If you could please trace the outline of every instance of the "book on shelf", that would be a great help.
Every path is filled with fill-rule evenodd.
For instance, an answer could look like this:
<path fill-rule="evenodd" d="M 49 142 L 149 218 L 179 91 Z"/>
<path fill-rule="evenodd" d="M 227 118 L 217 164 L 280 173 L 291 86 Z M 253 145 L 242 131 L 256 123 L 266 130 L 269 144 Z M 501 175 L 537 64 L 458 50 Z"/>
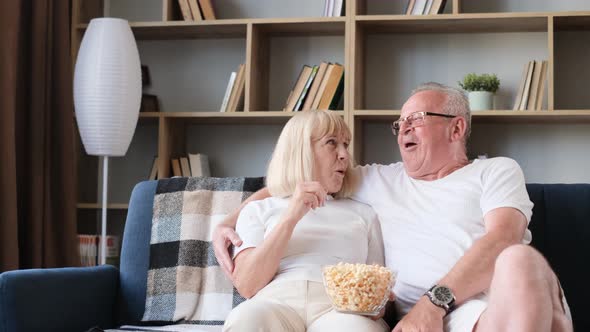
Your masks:
<path fill-rule="evenodd" d="M 327 68 L 330 63 L 322 62 L 319 66 L 317 73 L 314 78 L 312 84 L 309 88 L 305 101 L 302 107 L 302 110 L 305 111 L 311 110 L 311 107 L 313 103 L 314 99 L 317 94 L 318 90 Z"/>
<path fill-rule="evenodd" d="M 194 21 L 202 21 L 203 19 L 197 0 L 188 0 L 189 7 Z"/>
<path fill-rule="evenodd" d="M 236 112 L 241 104 L 243 103 L 245 86 L 245 64 L 240 64 L 238 68 L 236 77 L 228 103 L 226 111 L 229 112 Z"/>
<path fill-rule="evenodd" d="M 193 21 L 193 19 L 190 7 L 188 0 L 178 0 L 179 5 L 184 21 Z"/>
<path fill-rule="evenodd" d="M 545 90 L 546 78 L 548 67 L 548 61 L 544 60 L 542 62 L 541 75 L 539 87 L 537 95 L 537 98 L 535 106 L 535 110 L 540 110 L 542 109 L 543 99 L 545 94 Z"/>
<path fill-rule="evenodd" d="M 422 13 L 422 15 L 428 15 L 430 12 L 433 2 L 433 0 L 427 0 L 426 4 Z"/>
<path fill-rule="evenodd" d="M 318 70 L 319 67 L 317 65 L 312 67 L 312 70 L 310 75 L 298 100 L 295 106 L 294 111 L 298 111 L 302 109 L 303 103 L 305 100 L 308 94 L 309 89 L 317 74 Z"/>
<path fill-rule="evenodd" d="M 216 18 L 215 12 L 212 4 L 211 0 L 199 0 L 200 9 L 201 9 L 203 16 L 205 20 L 215 20 Z"/>
<path fill-rule="evenodd" d="M 227 107 L 229 100 L 235 81 L 237 74 L 236 72 L 232 72 L 229 79 L 221 106 L 220 108 L 220 112 L 225 112 L 227 111 Z"/>
<path fill-rule="evenodd" d="M 331 75 L 331 73 L 333 70 L 336 64 L 334 64 L 330 63 L 327 67 L 327 68 L 324 75 L 323 74 L 322 80 L 319 86 L 313 102 L 310 109 L 317 110 L 318 108 L 327 84 Z"/>
<path fill-rule="evenodd" d="M 81 265 L 85 267 L 94 266 L 98 265 L 99 258 L 101 255 L 101 242 L 102 236 L 97 235 L 79 234 L 78 237 L 80 258 L 81 260 Z M 106 263 L 112 265 L 118 266 L 119 262 L 120 250 L 119 237 L 112 235 L 106 235 Z"/>
<path fill-rule="evenodd" d="M 343 0 L 325 0 L 323 14 L 324 17 L 337 17 L 344 16 L 345 14 L 345 1 Z"/>
<path fill-rule="evenodd" d="M 530 62 L 528 62 L 524 67 L 524 69 L 522 75 L 520 84 L 517 92 L 516 99 L 515 104 L 514 102 L 513 110 L 519 110 L 520 108 L 520 104 L 521 104 L 527 79 L 530 68 Z"/>
<path fill-rule="evenodd" d="M 150 173 L 148 180 L 155 180 L 157 179 L 158 165 L 158 157 L 154 157 Z"/>
<path fill-rule="evenodd" d="M 333 100 L 339 97 L 336 95 L 339 85 L 343 85 L 344 73 L 344 67 L 339 64 L 334 64 L 334 67 L 331 72 L 327 82 L 319 104 L 317 109 L 324 110 L 330 109 L 331 105 L 333 105 Z M 342 86 L 341 91 L 344 90 Z M 336 99 L 336 106 L 338 102 Z"/>
<path fill-rule="evenodd" d="M 541 110 L 545 92 L 545 88 L 548 62 L 545 60 L 537 61 L 539 60 L 528 61 L 524 68 L 522 76 L 517 93 L 515 103 L 512 110 Z"/>
<path fill-rule="evenodd" d="M 292 90 L 292 93 L 290 94 L 285 107 L 284 110 L 288 112 L 293 111 L 296 105 L 311 74 L 312 69 L 309 65 L 304 65 Z"/>
<path fill-rule="evenodd" d="M 188 157 L 190 165 L 191 176 L 196 177 L 206 177 L 210 176 L 210 170 L 208 156 L 203 154 L 196 154 L 188 153 Z"/>
<path fill-rule="evenodd" d="M 414 3 L 414 5 L 411 12 L 412 15 L 422 15 L 427 4 L 427 1 L 429 0 L 416 0 Z"/>
<path fill-rule="evenodd" d="M 525 87 L 524 87 L 522 99 L 519 108 L 519 110 L 525 110 L 527 109 L 527 105 L 530 92 L 530 89 L 532 78 L 534 72 L 535 62 L 530 60 L 529 64 L 529 68 L 527 73 L 527 77 L 525 83 Z"/>
<path fill-rule="evenodd" d="M 414 5 L 416 0 L 408 0 L 408 3 L 405 12 L 406 15 L 411 15 L 413 10 Z"/>
<path fill-rule="evenodd" d="M 406 15 L 430 15 L 443 14 L 446 3 L 446 0 L 408 0 L 408 3 L 405 12 Z"/>
<path fill-rule="evenodd" d="M 541 61 L 534 61 L 535 65 L 534 64 L 535 69 L 532 76 L 531 80 L 530 91 L 526 109 L 529 110 L 534 110 L 536 105 L 536 101 L 540 79 L 542 63 Z"/>
<path fill-rule="evenodd" d="M 179 159 L 175 158 L 173 158 L 172 160 L 171 158 L 172 172 L 173 176 L 176 177 L 182 177 L 182 173 Z"/>
<path fill-rule="evenodd" d="M 180 163 L 182 175 L 184 177 L 191 177 L 191 170 L 189 164 L 189 159 L 186 157 L 182 157 L 178 159 L 180 159 Z"/>
<path fill-rule="evenodd" d="M 429 14 L 434 15 L 438 14 L 442 14 L 446 5 L 446 1 L 448 0 L 434 0 L 433 3 L 431 10 Z"/>

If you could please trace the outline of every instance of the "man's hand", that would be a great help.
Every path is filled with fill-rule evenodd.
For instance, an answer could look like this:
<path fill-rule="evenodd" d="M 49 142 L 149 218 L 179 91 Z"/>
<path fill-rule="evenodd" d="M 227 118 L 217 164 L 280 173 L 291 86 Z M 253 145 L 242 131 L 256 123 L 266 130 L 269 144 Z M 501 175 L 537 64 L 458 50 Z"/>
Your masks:
<path fill-rule="evenodd" d="M 410 311 L 395 327 L 391 332 L 443 332 L 443 319 L 445 314 L 445 310 L 435 305 L 427 298 L 423 296 Z"/>
<path fill-rule="evenodd" d="M 242 241 L 236 233 L 234 228 L 223 224 L 219 224 L 215 229 L 212 236 L 214 251 L 216 257 L 223 271 L 230 280 L 232 280 L 232 274 L 234 266 L 233 261 L 231 258 L 228 250 L 231 244 L 238 246 L 242 244 Z"/>

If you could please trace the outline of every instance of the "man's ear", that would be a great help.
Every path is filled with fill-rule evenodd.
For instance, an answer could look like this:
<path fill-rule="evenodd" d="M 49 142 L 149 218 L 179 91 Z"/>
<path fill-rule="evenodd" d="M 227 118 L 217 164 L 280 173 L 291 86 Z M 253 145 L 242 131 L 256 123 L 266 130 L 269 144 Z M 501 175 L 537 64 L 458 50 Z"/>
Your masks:
<path fill-rule="evenodd" d="M 466 120 L 462 117 L 460 116 L 456 116 L 458 117 L 453 118 L 451 122 L 452 126 L 451 127 L 451 141 L 454 141 L 463 140 L 466 134 L 467 126 Z"/>

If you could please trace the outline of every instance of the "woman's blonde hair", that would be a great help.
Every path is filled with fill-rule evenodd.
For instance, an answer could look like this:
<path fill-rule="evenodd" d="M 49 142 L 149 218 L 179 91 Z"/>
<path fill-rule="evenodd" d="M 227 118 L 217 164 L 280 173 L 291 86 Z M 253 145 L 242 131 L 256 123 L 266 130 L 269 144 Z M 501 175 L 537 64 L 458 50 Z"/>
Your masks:
<path fill-rule="evenodd" d="M 283 129 L 278 140 L 267 170 L 266 184 L 271 195 L 277 197 L 287 197 L 293 194 L 297 184 L 306 181 L 313 181 L 314 159 L 312 144 L 316 141 L 326 136 L 342 136 L 347 140 L 351 140 L 351 132 L 341 116 L 334 112 L 319 110 L 317 111 L 306 111 L 298 113 L 289 120 Z M 352 194 L 356 186 L 356 180 L 353 175 L 352 168 L 354 164 L 351 156 L 349 160 L 349 164 L 344 177 L 342 188 L 334 196 L 339 198 L 348 197 Z"/>

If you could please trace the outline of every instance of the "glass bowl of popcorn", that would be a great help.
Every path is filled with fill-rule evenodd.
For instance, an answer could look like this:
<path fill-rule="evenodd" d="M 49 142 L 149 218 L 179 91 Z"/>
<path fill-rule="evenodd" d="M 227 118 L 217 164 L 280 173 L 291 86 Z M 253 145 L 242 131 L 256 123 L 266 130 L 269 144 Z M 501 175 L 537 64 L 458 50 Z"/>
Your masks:
<path fill-rule="evenodd" d="M 387 303 L 395 281 L 396 274 L 387 268 L 377 265 L 339 263 L 336 265 L 328 265 L 323 267 L 323 279 L 325 288 L 335 310 L 339 312 L 358 314 L 368 316 L 377 316 Z"/>

